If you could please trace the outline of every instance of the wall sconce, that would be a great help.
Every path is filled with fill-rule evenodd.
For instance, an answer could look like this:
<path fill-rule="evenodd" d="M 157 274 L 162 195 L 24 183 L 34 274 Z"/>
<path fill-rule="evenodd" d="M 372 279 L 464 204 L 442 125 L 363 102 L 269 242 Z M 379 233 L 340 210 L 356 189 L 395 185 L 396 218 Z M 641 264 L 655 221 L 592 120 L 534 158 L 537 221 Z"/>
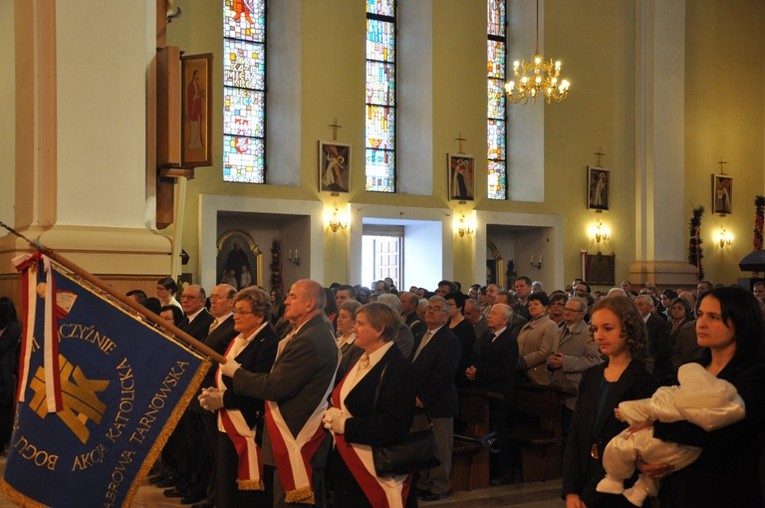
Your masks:
<path fill-rule="evenodd" d="M 530 265 L 535 268 L 540 269 L 542 268 L 542 255 L 540 254 L 538 255 L 537 260 L 535 263 L 533 253 L 530 257 Z"/>
<path fill-rule="evenodd" d="M 604 226 L 602 222 L 598 221 L 596 225 L 590 228 L 590 235 L 598 244 L 602 241 L 605 242 L 611 239 L 611 232 L 609 227 Z"/>
<path fill-rule="evenodd" d="M 336 206 L 327 220 L 327 225 L 332 231 L 334 233 L 341 229 L 346 229 L 348 226 L 348 219 L 341 215 L 337 207 Z"/>
<path fill-rule="evenodd" d="M 475 228 L 466 220 L 464 215 L 461 215 L 458 222 L 457 226 L 457 230 L 460 237 L 470 236 L 475 233 Z"/>
<path fill-rule="evenodd" d="M 724 248 L 726 246 L 732 246 L 733 240 L 733 235 L 724 228 L 722 228 L 718 233 L 718 239 L 720 248 Z"/>
<path fill-rule="evenodd" d="M 288 252 L 288 261 L 292 264 L 296 266 L 300 266 L 301 260 L 301 258 L 299 254 L 298 249 L 294 249 L 294 254 L 292 249 L 291 248 Z"/>

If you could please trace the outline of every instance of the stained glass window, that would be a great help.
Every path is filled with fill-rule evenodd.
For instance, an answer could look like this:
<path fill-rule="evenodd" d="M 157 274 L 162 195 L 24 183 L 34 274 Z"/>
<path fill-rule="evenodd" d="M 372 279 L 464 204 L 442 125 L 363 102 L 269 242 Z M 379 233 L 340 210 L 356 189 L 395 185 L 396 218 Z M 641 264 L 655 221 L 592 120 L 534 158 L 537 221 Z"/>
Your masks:
<path fill-rule="evenodd" d="M 265 0 L 223 0 L 223 83 L 224 87 L 223 108 L 223 181 L 265 184 L 265 162 L 266 48 Z"/>
<path fill-rule="evenodd" d="M 395 37 L 395 0 L 367 0 L 366 49 L 366 186 L 366 191 L 387 192 L 395 192 L 396 174 L 395 168 L 396 96 L 395 80 L 396 76 L 395 55 L 396 50 Z"/>
<path fill-rule="evenodd" d="M 489 199 L 503 200 L 507 199 L 507 160 L 506 139 L 507 113 L 504 86 L 506 78 L 506 7 L 505 0 L 487 0 L 487 150 L 488 186 L 487 190 Z"/>

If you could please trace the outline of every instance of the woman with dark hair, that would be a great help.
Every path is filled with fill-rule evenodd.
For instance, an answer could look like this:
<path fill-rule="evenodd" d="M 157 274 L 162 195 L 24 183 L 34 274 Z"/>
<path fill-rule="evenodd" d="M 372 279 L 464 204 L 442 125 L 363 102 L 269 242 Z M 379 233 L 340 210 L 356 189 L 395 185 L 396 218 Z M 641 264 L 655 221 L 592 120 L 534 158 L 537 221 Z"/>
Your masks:
<path fill-rule="evenodd" d="M 401 321 L 400 315 L 387 304 L 371 303 L 360 308 L 356 315 L 355 344 L 365 352 L 334 390 L 331 399 L 332 407 L 326 410 L 323 419 L 325 428 L 333 433 L 335 441 L 328 472 L 334 488 L 335 507 L 373 507 L 417 506 L 416 497 L 410 490 L 411 475 L 378 477 L 372 461 L 371 447 L 398 443 L 406 436 L 410 429 L 415 408 L 416 391 L 413 368 L 394 343 Z"/>
<path fill-rule="evenodd" d="M 669 316 L 670 334 L 672 338 L 672 343 L 674 343 L 674 338 L 682 327 L 685 324 L 693 320 L 690 305 L 685 299 L 677 297 L 671 301 L 669 308 Z"/>
<path fill-rule="evenodd" d="M 170 305 L 174 305 L 180 308 L 182 308 L 175 296 L 179 289 L 172 277 L 166 277 L 159 279 L 155 288 L 157 297 L 163 306 Z"/>
<path fill-rule="evenodd" d="M 459 367 L 455 375 L 456 381 L 460 384 L 464 384 L 467 382 L 464 373 L 470 363 L 474 344 L 476 339 L 473 325 L 465 318 L 463 313 L 466 298 L 461 292 L 452 292 L 445 295 L 444 298 L 450 306 L 448 327 L 456 335 L 459 340 L 461 347 L 461 357 Z"/>
<path fill-rule="evenodd" d="M 657 312 L 661 313 L 668 322 L 671 317 L 670 310 L 671 302 L 678 296 L 677 292 L 671 289 L 666 289 L 662 291 L 659 299 L 660 303 L 657 308 Z"/>
<path fill-rule="evenodd" d="M 325 295 L 324 312 L 327 317 L 332 324 L 333 331 L 337 330 L 336 329 L 336 322 L 338 315 L 339 310 L 335 298 L 335 293 L 328 287 L 323 289 Z"/>
<path fill-rule="evenodd" d="M 17 384 L 18 352 L 21 339 L 21 327 L 13 301 L 4 295 L 0 300 L 0 452 L 4 453 L 6 446 L 11 438 L 14 406 Z"/>
<path fill-rule="evenodd" d="M 623 496 L 596 492 L 596 486 L 605 476 L 602 460 L 603 452 L 608 442 L 629 426 L 615 417 L 614 410 L 621 401 L 650 397 L 659 384 L 645 367 L 644 362 L 648 356 L 646 328 L 643 320 L 637 308 L 630 298 L 621 296 L 612 296 L 596 302 L 593 312 L 590 328 L 601 353 L 607 357 L 607 361 L 584 372 L 564 454 L 562 495 L 568 508 L 632 506 Z"/>
<path fill-rule="evenodd" d="M 183 321 L 185 317 L 183 312 L 180 308 L 173 305 L 165 305 L 159 310 L 158 315 L 164 319 L 168 322 L 171 323 L 177 327 Z"/>
<path fill-rule="evenodd" d="M 751 293 L 739 287 L 720 287 L 703 294 L 697 306 L 696 332 L 698 345 L 707 348 L 701 363 L 709 373 L 734 385 L 745 404 L 746 417 L 733 425 L 709 432 L 687 421 L 671 423 L 654 422 L 654 436 L 664 441 L 699 447 L 703 449 L 700 457 L 688 467 L 671 474 L 671 469 L 664 464 L 644 464 L 640 470 L 658 479 L 669 474 L 663 481 L 660 491 L 661 508 L 730 506 L 763 507 L 763 502 L 759 469 L 760 449 L 758 438 L 765 424 L 765 367 L 763 356 L 765 352 L 765 333 L 758 303 Z"/>
<path fill-rule="evenodd" d="M 361 348 L 354 346 L 355 339 L 356 339 L 354 331 L 356 320 L 356 314 L 362 305 L 358 302 L 354 300 L 347 300 L 341 305 L 337 321 L 337 344 L 342 356 L 336 376 L 336 383 L 340 381 L 345 374 L 356 362 L 363 352 Z"/>
<path fill-rule="evenodd" d="M 284 312 L 284 296 L 282 290 L 278 288 L 272 288 L 270 292 L 271 302 L 273 311 L 272 313 L 271 320 L 272 324 L 276 324 L 282 316 Z"/>

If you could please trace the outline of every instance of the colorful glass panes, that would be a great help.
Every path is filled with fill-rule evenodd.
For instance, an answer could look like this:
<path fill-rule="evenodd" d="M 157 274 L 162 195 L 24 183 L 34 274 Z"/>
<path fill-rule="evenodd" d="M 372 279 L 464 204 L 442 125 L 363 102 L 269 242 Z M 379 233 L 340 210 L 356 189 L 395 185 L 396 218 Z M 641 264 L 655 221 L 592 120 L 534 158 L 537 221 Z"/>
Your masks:
<path fill-rule="evenodd" d="M 396 16 L 395 15 L 395 0 L 367 0 L 367 13 L 376 14 L 392 17 Z"/>
<path fill-rule="evenodd" d="M 224 142 L 223 151 L 223 180 L 230 182 L 265 183 L 265 110 L 266 102 L 265 87 L 266 45 L 265 0 L 223 0 L 223 68 L 224 72 L 223 123 Z"/>
<path fill-rule="evenodd" d="M 264 93 L 251 90 L 224 87 L 224 111 L 223 118 L 224 132 L 228 134 L 253 137 L 264 137 Z"/>
<path fill-rule="evenodd" d="M 391 62 L 395 61 L 395 24 L 390 22 L 372 19 L 367 19 L 367 33 L 366 56 L 368 60 Z"/>
<path fill-rule="evenodd" d="M 366 149 L 366 190 L 371 191 L 395 193 L 395 153 L 390 151 L 370 149 Z"/>
<path fill-rule="evenodd" d="M 263 42 L 265 41 L 265 2 L 256 0 L 224 0 L 224 19 L 223 34 L 224 38 L 236 39 Z"/>
<path fill-rule="evenodd" d="M 507 187 L 506 162 L 507 158 L 506 141 L 507 110 L 504 86 L 506 78 L 506 10 L 505 0 L 487 0 L 487 155 L 488 181 L 487 190 L 489 199 L 503 200 L 507 198 Z"/>
<path fill-rule="evenodd" d="M 395 192 L 396 173 L 395 168 L 396 87 L 395 46 L 395 0 L 367 0 L 366 82 L 366 190 L 378 192 Z"/>
<path fill-rule="evenodd" d="M 263 139 L 247 137 L 232 136 L 224 135 L 224 181 L 235 182 L 260 183 L 264 183 L 264 143 Z"/>

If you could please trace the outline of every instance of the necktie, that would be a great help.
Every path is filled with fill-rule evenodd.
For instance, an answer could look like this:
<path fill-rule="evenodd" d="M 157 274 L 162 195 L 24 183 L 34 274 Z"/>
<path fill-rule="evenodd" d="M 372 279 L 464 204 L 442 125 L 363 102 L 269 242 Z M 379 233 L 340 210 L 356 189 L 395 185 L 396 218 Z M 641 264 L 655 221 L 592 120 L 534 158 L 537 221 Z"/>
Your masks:
<path fill-rule="evenodd" d="M 208 334 L 214 330 L 219 324 L 219 319 L 217 318 L 215 318 L 213 322 L 211 324 L 208 330 Z"/>
<path fill-rule="evenodd" d="M 430 330 L 428 330 L 423 337 L 412 359 L 413 363 L 414 362 L 432 337 L 434 333 Z"/>

